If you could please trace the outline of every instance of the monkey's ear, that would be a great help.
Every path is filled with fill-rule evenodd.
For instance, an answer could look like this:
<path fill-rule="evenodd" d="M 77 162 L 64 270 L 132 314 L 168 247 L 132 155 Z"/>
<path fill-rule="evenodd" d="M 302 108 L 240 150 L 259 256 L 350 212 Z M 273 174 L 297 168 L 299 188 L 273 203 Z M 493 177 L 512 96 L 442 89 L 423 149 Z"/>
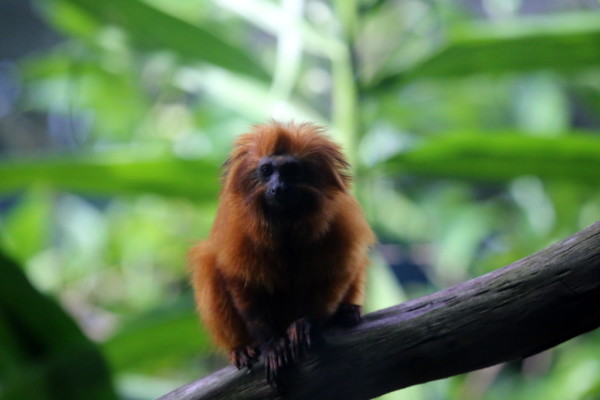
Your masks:
<path fill-rule="evenodd" d="M 336 176 L 337 185 L 341 188 L 345 189 L 349 189 L 352 179 L 350 172 L 351 167 L 344 155 L 340 147 L 336 145 L 337 146 L 333 147 L 329 153 L 330 154 L 331 170 Z"/>
<path fill-rule="evenodd" d="M 332 169 L 333 175 L 334 175 L 335 185 L 338 189 L 343 190 L 349 190 L 352 179 L 348 171 L 350 167 L 346 161 L 342 159 L 340 163 L 339 159 L 337 163 L 338 164 L 336 168 Z"/>
<path fill-rule="evenodd" d="M 339 190 L 349 190 L 351 182 L 351 176 L 349 172 L 350 166 L 349 164 L 345 159 L 342 153 L 336 148 L 328 147 L 321 153 L 326 155 L 324 160 L 325 164 L 320 170 L 324 172 L 327 184 Z"/>
<path fill-rule="evenodd" d="M 221 166 L 221 180 L 223 184 L 226 178 L 229 173 L 232 163 L 233 162 L 231 156 L 225 160 Z"/>

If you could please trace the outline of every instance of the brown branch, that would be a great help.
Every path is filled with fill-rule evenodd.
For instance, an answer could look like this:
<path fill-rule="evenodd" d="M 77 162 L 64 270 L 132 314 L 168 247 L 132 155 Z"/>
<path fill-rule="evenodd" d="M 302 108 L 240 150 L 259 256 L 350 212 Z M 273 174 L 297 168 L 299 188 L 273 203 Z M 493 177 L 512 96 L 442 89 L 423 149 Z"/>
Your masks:
<path fill-rule="evenodd" d="M 287 374 L 289 386 L 285 399 L 369 399 L 397 389 L 474 370 L 537 353 L 600 326 L 600 221 L 592 226 L 557 244 L 491 273 L 444 290 L 383 310 L 366 315 L 363 323 L 351 330 L 332 332 L 327 335 L 328 344 L 311 355 L 307 360 Z M 250 374 L 229 367 L 171 392 L 158 400 L 241 399 L 272 399 L 278 396 L 266 384 L 262 368 L 259 364 Z"/>

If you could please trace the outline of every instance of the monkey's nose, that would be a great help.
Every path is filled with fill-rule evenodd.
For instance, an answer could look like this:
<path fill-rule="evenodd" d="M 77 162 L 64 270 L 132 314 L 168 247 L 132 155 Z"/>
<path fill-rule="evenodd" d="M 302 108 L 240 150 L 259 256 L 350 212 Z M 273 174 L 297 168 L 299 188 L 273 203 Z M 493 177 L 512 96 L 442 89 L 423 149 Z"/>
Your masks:
<path fill-rule="evenodd" d="M 289 185 L 283 183 L 279 183 L 273 185 L 269 187 L 266 193 L 268 199 L 271 204 L 278 206 L 285 206 L 290 200 L 292 190 L 291 192 Z"/>
<path fill-rule="evenodd" d="M 274 185 L 269 189 L 269 193 L 277 197 L 281 197 L 286 195 L 289 191 L 289 186 L 283 183 L 279 183 L 279 184 Z"/>

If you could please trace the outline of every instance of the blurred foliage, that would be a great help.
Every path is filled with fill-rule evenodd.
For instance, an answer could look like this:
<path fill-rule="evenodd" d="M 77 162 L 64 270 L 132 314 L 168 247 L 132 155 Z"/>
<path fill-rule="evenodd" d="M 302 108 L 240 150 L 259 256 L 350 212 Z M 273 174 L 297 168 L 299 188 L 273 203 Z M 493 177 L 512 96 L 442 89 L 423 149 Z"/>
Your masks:
<path fill-rule="evenodd" d="M 0 333 L 4 349 L 1 354 L 2 390 L 2 399 L 80 399 L 85 398 L 102 400 L 118 398 L 111 383 L 108 369 L 97 347 L 82 333 L 73 320 L 69 317 L 51 300 L 46 298 L 37 292 L 26 279 L 20 266 L 0 252 L 0 269 L 3 278 L 0 282 Z"/>
<path fill-rule="evenodd" d="M 207 235 L 216 209 L 219 169 L 234 137 L 252 124 L 274 118 L 313 121 L 325 125 L 344 146 L 357 173 L 355 191 L 381 241 L 373 257 L 366 308 L 377 309 L 469 279 L 526 256 L 600 219 L 600 51 L 600 5 L 597 1 L 499 0 L 281 0 L 117 0 L 2 0 L 0 11 L 0 247 L 24 266 L 3 260 L 0 326 L 0 398 L 67 398 L 56 393 L 78 393 L 81 382 L 51 379 L 64 368 L 79 368 L 83 379 L 96 369 L 84 398 L 113 398 L 97 348 L 105 355 L 121 399 L 150 399 L 224 365 L 226 361 L 213 353 L 208 337 L 198 324 L 185 271 L 185 254 L 191 243 Z M 595 331 L 528 359 L 391 393 L 388 399 L 595 399 L 600 395 L 600 362 L 595 355 L 600 337 Z M 71 315 L 96 346 L 84 338 L 65 313 Z M 39 292 L 58 300 L 63 311 Z M 80 363 L 83 350 L 89 362 Z"/>

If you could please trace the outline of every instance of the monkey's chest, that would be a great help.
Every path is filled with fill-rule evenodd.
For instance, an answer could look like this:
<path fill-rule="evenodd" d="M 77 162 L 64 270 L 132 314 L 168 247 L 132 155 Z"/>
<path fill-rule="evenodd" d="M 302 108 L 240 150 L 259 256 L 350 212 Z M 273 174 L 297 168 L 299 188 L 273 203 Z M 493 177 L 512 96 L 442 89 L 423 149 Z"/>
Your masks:
<path fill-rule="evenodd" d="M 323 313 L 325 307 L 321 304 L 317 295 L 309 290 L 299 291 L 301 290 L 277 291 L 273 293 L 265 293 L 263 300 L 263 309 L 267 311 L 268 319 L 281 330 L 284 330 L 294 321 L 304 317 L 313 318 L 320 317 Z"/>
<path fill-rule="evenodd" d="M 254 282 L 260 282 L 259 286 L 251 289 L 256 291 L 259 308 L 267 311 L 271 320 L 277 325 L 287 328 L 291 322 L 303 317 L 318 318 L 329 315 L 336 306 L 329 303 L 338 296 L 333 295 L 339 283 L 336 283 L 336 269 L 333 260 L 326 259 L 328 252 L 321 246 L 305 246 L 298 248 L 286 246 L 283 240 L 281 247 L 275 250 L 254 253 L 258 256 L 254 265 L 256 275 L 261 277 Z"/>
<path fill-rule="evenodd" d="M 278 275 L 273 277 L 272 285 L 263 288 L 261 298 L 264 309 L 268 310 L 273 320 L 278 321 L 283 325 L 287 326 L 290 322 L 302 317 L 318 317 L 323 315 L 328 307 L 325 300 L 332 289 L 332 285 L 325 274 L 319 274 L 309 266 L 298 264 L 289 264 L 284 272 L 280 270 Z"/>

